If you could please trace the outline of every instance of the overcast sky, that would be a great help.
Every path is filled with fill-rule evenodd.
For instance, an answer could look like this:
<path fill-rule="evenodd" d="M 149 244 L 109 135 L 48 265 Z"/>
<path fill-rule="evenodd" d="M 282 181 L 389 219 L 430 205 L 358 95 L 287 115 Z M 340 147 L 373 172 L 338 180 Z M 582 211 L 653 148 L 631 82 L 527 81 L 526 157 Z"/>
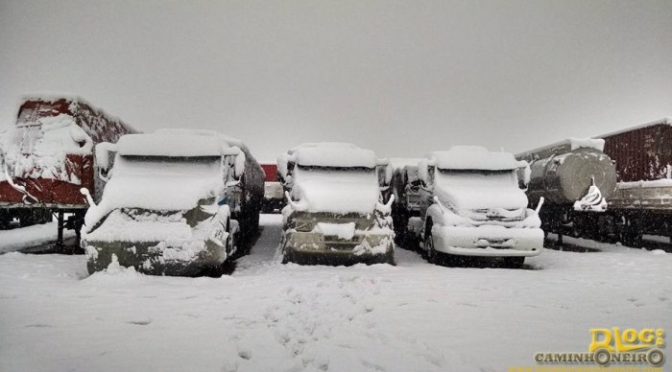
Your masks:
<path fill-rule="evenodd" d="M 20 95 L 46 92 L 75 94 L 144 131 L 162 127 L 212 128 L 244 140 L 260 160 L 274 160 L 279 153 L 304 141 L 348 141 L 374 150 L 381 156 L 418 156 L 435 149 L 446 149 L 455 144 L 481 144 L 493 149 L 520 151 L 569 137 L 591 136 L 672 115 L 672 0 L 608 1 L 585 0 L 571 1 L 329 1 L 65 1 L 0 0 L 0 119 L 3 126 L 13 122 Z"/>

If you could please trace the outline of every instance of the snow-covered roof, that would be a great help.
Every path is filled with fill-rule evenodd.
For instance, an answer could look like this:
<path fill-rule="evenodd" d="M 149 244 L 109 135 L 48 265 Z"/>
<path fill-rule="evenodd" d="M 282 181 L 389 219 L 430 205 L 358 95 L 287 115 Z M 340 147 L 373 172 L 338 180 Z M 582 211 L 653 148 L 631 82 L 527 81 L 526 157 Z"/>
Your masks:
<path fill-rule="evenodd" d="M 391 167 L 394 171 L 397 171 L 402 169 L 408 166 L 417 166 L 418 164 L 422 159 L 423 158 L 401 158 L 391 157 L 393 158 L 389 158 L 389 163 Z"/>
<path fill-rule="evenodd" d="M 163 132 L 144 134 L 130 134 L 122 136 L 117 143 L 117 150 L 120 155 L 143 156 L 189 157 L 217 156 L 221 156 L 229 146 L 218 137 L 191 133 L 184 131 L 179 134 L 173 133 Z"/>
<path fill-rule="evenodd" d="M 593 149 L 597 151 L 603 152 L 605 140 L 597 138 L 569 138 L 564 140 L 540 147 L 536 148 L 532 150 L 516 154 L 516 157 L 520 159 L 533 160 L 546 158 L 552 155 L 557 155 L 577 150 L 583 148 Z"/>
<path fill-rule="evenodd" d="M 635 130 L 641 129 L 652 126 L 659 125 L 672 125 L 672 117 L 665 117 L 660 119 L 649 122 L 635 126 L 623 129 L 608 133 L 602 135 L 594 136 L 594 138 L 604 138 L 616 135 Z"/>
<path fill-rule="evenodd" d="M 472 170 L 513 170 L 525 165 L 525 163 L 517 161 L 512 153 L 504 152 L 492 152 L 483 147 L 477 146 L 455 146 L 447 151 L 438 151 L 431 153 L 429 157 L 439 169 Z"/>
<path fill-rule="evenodd" d="M 288 160 L 300 165 L 309 166 L 336 167 L 356 167 L 375 168 L 377 161 L 374 151 L 360 148 L 353 144 L 343 143 L 324 142 L 322 143 L 308 143 L 300 145 L 289 151 Z"/>
<path fill-rule="evenodd" d="M 220 140 L 229 144 L 229 146 L 236 146 L 242 148 L 244 145 L 240 139 L 228 136 L 214 130 L 202 129 L 169 128 L 162 128 L 154 131 L 155 134 L 176 135 L 182 136 L 183 135 L 195 135 L 212 137 L 216 137 L 220 139 Z"/>

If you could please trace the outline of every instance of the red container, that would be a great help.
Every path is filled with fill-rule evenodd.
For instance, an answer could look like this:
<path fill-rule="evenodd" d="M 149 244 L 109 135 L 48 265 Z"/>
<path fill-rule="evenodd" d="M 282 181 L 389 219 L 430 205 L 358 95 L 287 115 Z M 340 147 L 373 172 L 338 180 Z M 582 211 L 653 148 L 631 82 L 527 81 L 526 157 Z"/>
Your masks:
<path fill-rule="evenodd" d="M 277 165 L 275 164 L 260 164 L 263 169 L 266 175 L 265 181 L 268 182 L 278 182 Z"/>
<path fill-rule="evenodd" d="M 667 178 L 672 166 L 672 121 L 668 119 L 663 119 L 658 121 L 646 124 L 619 132 L 595 137 L 605 139 L 604 152 L 616 162 L 617 182 L 649 181 Z"/>
<path fill-rule="evenodd" d="M 19 109 L 14 136 L 9 139 L 10 145 L 3 149 L 5 160 L 12 158 L 20 167 L 8 166 L 8 172 L 14 185 L 0 177 L 0 208 L 39 208 L 62 209 L 85 209 L 89 206 L 79 189 L 87 188 L 94 197 L 102 192 L 102 184 L 96 184 L 94 170 L 94 146 L 101 142 L 116 142 L 123 134 L 136 132 L 133 128 L 93 107 L 83 100 L 59 97 L 50 99 L 40 98 L 25 100 Z M 63 131 L 61 135 L 73 144 L 75 148 L 68 147 L 58 148 L 59 140 L 49 142 L 50 154 L 59 154 L 57 162 L 51 160 L 57 158 L 51 155 L 46 156 L 25 143 L 31 142 L 48 141 L 43 118 L 51 119 L 59 117 L 61 121 L 49 127 Z M 73 124 L 82 129 L 70 128 Z M 87 135 L 82 137 L 82 131 Z"/>

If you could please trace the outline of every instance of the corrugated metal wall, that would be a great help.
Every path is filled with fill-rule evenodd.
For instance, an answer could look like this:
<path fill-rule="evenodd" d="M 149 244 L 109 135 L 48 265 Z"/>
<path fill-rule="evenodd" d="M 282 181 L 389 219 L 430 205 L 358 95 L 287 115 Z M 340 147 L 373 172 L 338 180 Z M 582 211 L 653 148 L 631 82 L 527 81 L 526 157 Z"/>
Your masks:
<path fill-rule="evenodd" d="M 656 124 L 646 127 L 640 128 L 610 136 L 604 137 L 605 143 L 604 152 L 616 162 L 617 173 L 619 182 L 628 182 L 644 180 L 653 180 L 666 178 L 668 172 L 668 166 L 672 166 L 672 126 L 665 124 Z"/>

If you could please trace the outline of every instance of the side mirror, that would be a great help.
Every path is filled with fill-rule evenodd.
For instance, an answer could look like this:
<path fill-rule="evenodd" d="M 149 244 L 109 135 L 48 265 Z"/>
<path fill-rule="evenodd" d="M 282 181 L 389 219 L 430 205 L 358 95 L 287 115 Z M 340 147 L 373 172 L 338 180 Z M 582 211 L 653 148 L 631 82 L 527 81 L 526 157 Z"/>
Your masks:
<path fill-rule="evenodd" d="M 526 162 L 525 161 L 525 166 L 521 166 L 516 170 L 516 174 L 519 188 L 523 190 L 527 189 L 530 181 L 531 175 L 531 170 L 530 165 Z"/>
<path fill-rule="evenodd" d="M 379 187 L 386 188 L 390 186 L 392 178 L 392 167 L 387 164 L 376 165 L 376 172 L 377 174 Z"/>
<path fill-rule="evenodd" d="M 291 161 L 287 163 L 287 168 L 286 175 L 291 177 L 293 173 L 295 166 L 295 162 Z"/>
<path fill-rule="evenodd" d="M 235 159 L 234 168 L 234 177 L 236 180 L 240 180 L 245 170 L 246 158 L 246 154 L 242 150 L 236 155 Z"/>
<path fill-rule="evenodd" d="M 108 181 L 109 173 L 112 168 L 117 151 L 117 146 L 114 144 L 106 142 L 102 142 L 95 146 L 95 165 L 98 171 L 99 177 L 105 181 Z"/>

